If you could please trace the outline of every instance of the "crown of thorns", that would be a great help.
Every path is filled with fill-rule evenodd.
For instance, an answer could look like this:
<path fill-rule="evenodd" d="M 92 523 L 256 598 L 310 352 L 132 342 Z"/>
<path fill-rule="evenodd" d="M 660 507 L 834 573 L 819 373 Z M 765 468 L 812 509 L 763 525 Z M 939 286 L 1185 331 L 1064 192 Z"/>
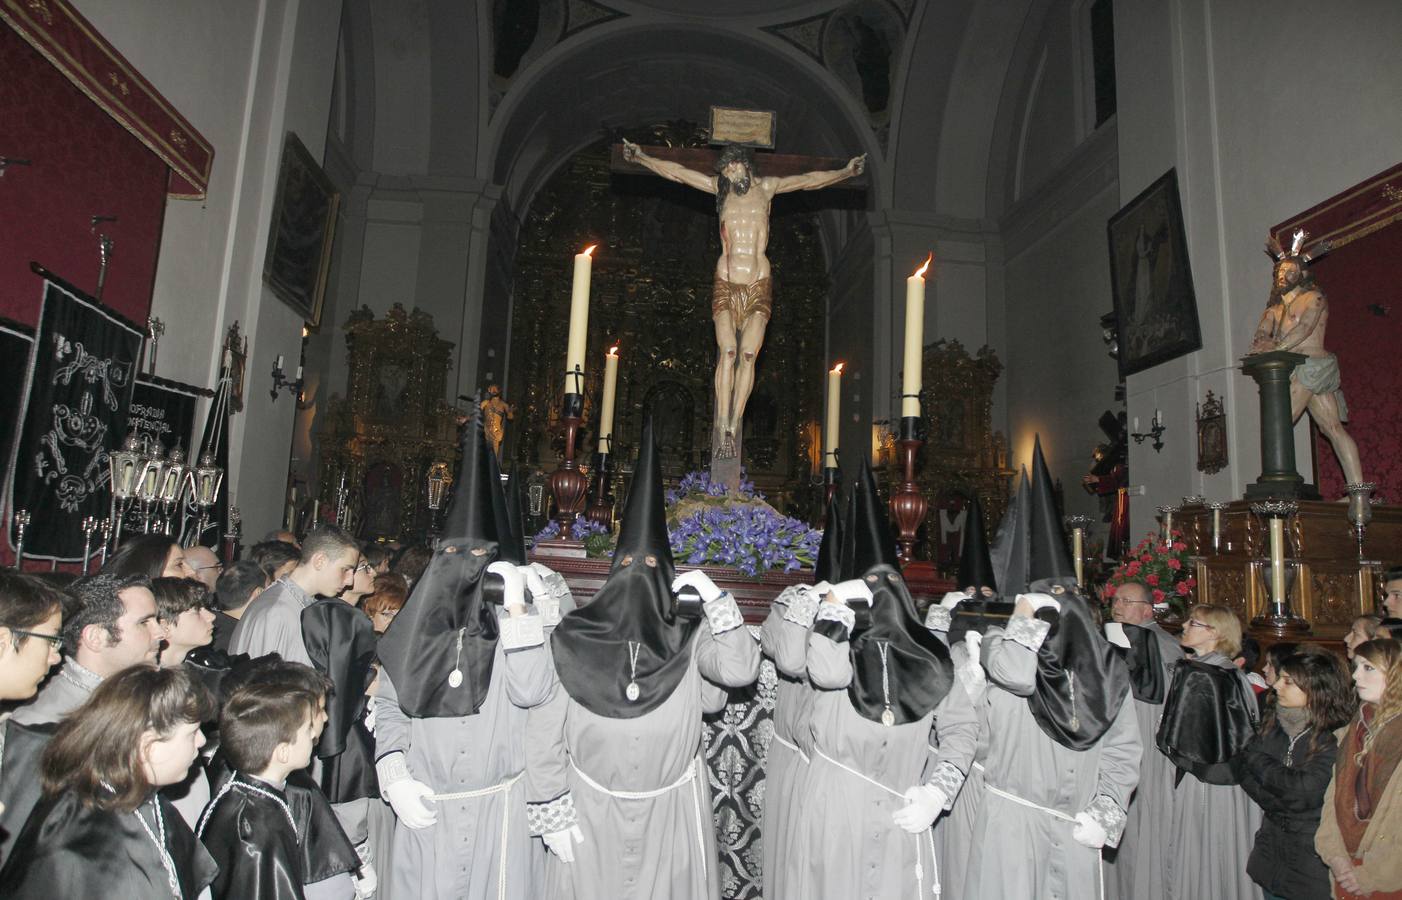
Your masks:
<path fill-rule="evenodd" d="M 1305 250 L 1305 244 L 1309 236 L 1305 229 L 1298 229 L 1292 236 L 1291 247 L 1287 253 L 1276 234 L 1269 235 L 1265 250 L 1277 263 L 1286 259 L 1296 259 L 1303 265 L 1307 265 L 1328 252 L 1332 247 L 1331 241 L 1320 241 Z"/>

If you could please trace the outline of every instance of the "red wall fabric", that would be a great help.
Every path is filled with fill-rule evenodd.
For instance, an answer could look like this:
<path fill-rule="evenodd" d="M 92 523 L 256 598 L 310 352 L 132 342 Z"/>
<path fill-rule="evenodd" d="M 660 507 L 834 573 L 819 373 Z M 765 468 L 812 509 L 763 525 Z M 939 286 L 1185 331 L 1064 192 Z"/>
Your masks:
<path fill-rule="evenodd" d="M 42 281 L 28 269 L 30 260 L 38 262 L 58 276 L 89 292 L 95 290 L 99 266 L 98 237 L 90 231 L 92 215 L 117 215 L 119 221 L 98 226 L 115 241 L 102 301 L 140 324 L 149 314 L 165 204 L 169 168 L 89 99 L 7 25 L 0 22 L 0 156 L 31 159 L 32 166 L 12 166 L 0 180 L 0 314 L 32 326 L 38 320 Z"/>
<path fill-rule="evenodd" d="M 1394 504 L 1402 501 L 1402 408 L 1402 296 L 1396 286 L 1402 282 L 1402 222 L 1398 222 L 1350 242 L 1317 260 L 1311 268 L 1328 299 L 1330 315 L 1325 346 L 1339 357 L 1342 385 L 1350 415 L 1346 428 L 1358 445 L 1365 480 L 1377 483 L 1377 495 Z M 1316 434 L 1320 494 L 1327 500 L 1344 496 L 1344 477 L 1326 437 Z M 1382 316 L 1370 306 L 1380 307 Z"/>

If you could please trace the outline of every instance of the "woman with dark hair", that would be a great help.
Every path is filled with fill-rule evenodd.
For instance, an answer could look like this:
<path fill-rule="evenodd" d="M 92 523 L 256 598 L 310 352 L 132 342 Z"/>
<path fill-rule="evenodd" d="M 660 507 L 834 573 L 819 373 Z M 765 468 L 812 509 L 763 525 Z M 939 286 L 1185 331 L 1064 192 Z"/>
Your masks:
<path fill-rule="evenodd" d="M 101 569 L 101 573 L 121 576 L 143 575 L 149 578 L 165 577 L 182 578 L 194 578 L 196 574 L 188 565 L 178 541 L 164 534 L 145 534 L 126 539 Z"/>
<path fill-rule="evenodd" d="M 1348 671 L 1341 658 L 1326 649 L 1307 645 L 1276 663 L 1275 704 L 1266 716 L 1259 732 L 1232 761 L 1232 769 L 1246 793 L 1263 809 L 1264 817 L 1247 864 L 1247 874 L 1264 889 L 1267 899 L 1328 900 L 1330 893 L 1328 868 L 1314 851 L 1313 838 L 1319 824 L 1325 792 L 1332 774 L 1338 745 L 1333 731 L 1351 719 L 1356 703 Z"/>
<path fill-rule="evenodd" d="M 200 723 L 214 715 L 214 705 L 207 691 L 184 670 L 136 665 L 102 681 L 87 702 L 63 722 L 42 757 L 41 772 L 44 797 L 25 825 L 0 876 L 8 899 L 101 897 L 107 900 L 148 900 L 161 897 L 194 898 L 212 882 L 216 869 L 212 859 L 158 788 L 183 780 L 204 741 Z"/>
<path fill-rule="evenodd" d="M 214 614 L 209 608 L 210 598 L 208 590 L 202 582 L 192 578 L 176 578 L 160 577 L 152 580 L 152 591 L 156 601 L 158 621 L 165 631 L 164 645 L 159 655 L 159 665 L 164 668 L 177 666 L 184 662 L 192 650 L 209 645 L 213 639 Z"/>
<path fill-rule="evenodd" d="M 1291 656 L 1309 647 L 1292 642 L 1278 642 L 1270 646 L 1265 652 L 1261 673 L 1268 688 L 1273 688 L 1278 678 L 1282 663 Z"/>
<path fill-rule="evenodd" d="M 1398 852 L 1398 834 L 1402 832 L 1402 714 L 1402 645 L 1392 639 L 1374 639 L 1355 647 L 1353 679 L 1360 702 L 1359 710 L 1341 736 L 1335 772 L 1324 799 L 1322 820 L 1315 838 L 1315 849 L 1331 870 L 1338 900 L 1402 898 L 1402 853 Z"/>

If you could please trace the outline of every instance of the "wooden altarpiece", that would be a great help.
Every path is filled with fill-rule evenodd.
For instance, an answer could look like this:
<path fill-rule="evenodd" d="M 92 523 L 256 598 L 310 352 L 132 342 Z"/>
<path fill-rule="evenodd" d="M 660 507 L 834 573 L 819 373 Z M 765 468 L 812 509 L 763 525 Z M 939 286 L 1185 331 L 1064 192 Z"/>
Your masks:
<path fill-rule="evenodd" d="M 352 314 L 345 325 L 349 376 L 345 399 L 333 398 L 320 432 L 321 466 L 318 519 L 335 522 L 339 501 L 345 506 L 341 522 L 363 539 L 406 542 L 423 539 L 430 527 L 426 482 L 429 468 L 441 462 L 452 472 L 457 454 L 455 409 L 444 401 L 452 343 L 438 338 L 431 315 L 396 304 L 380 319 L 365 306 Z"/>

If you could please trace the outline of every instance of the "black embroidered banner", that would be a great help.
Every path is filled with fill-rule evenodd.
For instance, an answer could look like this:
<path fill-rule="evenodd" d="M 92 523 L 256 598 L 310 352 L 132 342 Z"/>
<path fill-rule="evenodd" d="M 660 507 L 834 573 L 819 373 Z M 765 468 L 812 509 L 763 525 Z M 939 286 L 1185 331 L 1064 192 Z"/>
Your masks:
<path fill-rule="evenodd" d="M 171 380 L 142 375 L 138 378 L 133 395 L 127 427 L 127 433 L 133 430 L 159 440 L 167 453 L 177 446 L 185 453 L 187 462 L 192 465 L 196 462 L 197 451 L 192 448 L 191 441 L 195 420 L 196 401 L 202 395 L 209 395 L 208 391 Z"/>
<path fill-rule="evenodd" d="M 9 510 L 27 510 L 31 517 L 24 544 L 25 557 L 77 562 L 82 554 L 84 539 L 80 524 L 84 516 L 108 517 L 110 497 L 108 451 L 119 444 L 125 432 L 142 342 L 143 332 L 127 319 L 68 286 L 46 280 L 41 315 L 25 385 L 23 422 L 9 473 Z M 12 516 L 8 537 L 13 549 L 17 539 Z"/>

